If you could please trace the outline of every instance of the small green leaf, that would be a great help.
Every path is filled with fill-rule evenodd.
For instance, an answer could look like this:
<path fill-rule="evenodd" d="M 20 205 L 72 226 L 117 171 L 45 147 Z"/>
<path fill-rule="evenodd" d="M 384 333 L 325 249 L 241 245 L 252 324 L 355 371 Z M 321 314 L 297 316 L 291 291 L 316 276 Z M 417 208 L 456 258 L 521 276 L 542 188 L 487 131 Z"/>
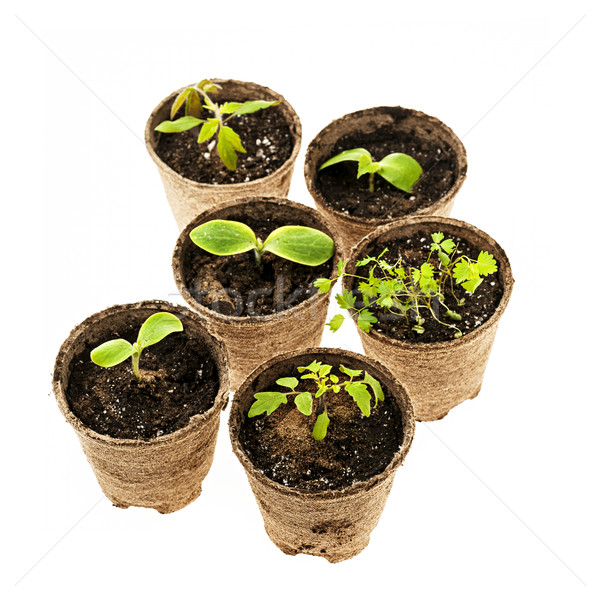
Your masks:
<path fill-rule="evenodd" d="M 191 89 L 189 96 L 187 100 L 185 112 L 186 116 L 190 116 L 200 118 L 202 111 L 202 103 L 198 93 L 195 89 Z"/>
<path fill-rule="evenodd" d="M 445 240 L 441 243 L 441 245 L 442 249 L 448 254 L 452 253 L 456 246 L 455 242 L 451 239 L 450 238 Z"/>
<path fill-rule="evenodd" d="M 183 326 L 180 320 L 173 314 L 166 312 L 159 312 L 150 316 L 142 325 L 139 331 L 137 339 L 137 343 L 141 351 L 145 348 L 158 342 L 171 333 L 183 331 Z"/>
<path fill-rule="evenodd" d="M 321 362 L 314 360 L 307 366 L 303 367 L 297 367 L 298 372 L 303 372 L 307 370 L 311 372 L 317 374 L 322 364 Z"/>
<path fill-rule="evenodd" d="M 457 321 L 461 321 L 462 319 L 461 315 L 449 309 L 446 312 L 446 316 L 447 316 L 452 320 Z"/>
<path fill-rule="evenodd" d="M 202 143 L 206 141 L 211 138 L 215 134 L 219 127 L 219 120 L 211 118 L 206 121 L 203 125 L 200 131 L 198 139 L 198 143 Z"/>
<path fill-rule="evenodd" d="M 348 393 L 354 400 L 363 414 L 367 417 L 369 417 L 371 412 L 370 406 L 371 396 L 365 384 L 363 383 L 354 382 L 346 384 L 345 388 Z"/>
<path fill-rule="evenodd" d="M 280 392 L 260 392 L 253 395 L 256 400 L 251 406 L 248 413 L 248 417 L 254 417 L 265 412 L 269 415 L 273 413 L 281 404 L 287 403 L 286 395 Z"/>
<path fill-rule="evenodd" d="M 340 259 L 337 266 L 338 277 L 341 276 L 344 270 L 345 264 L 346 266 L 347 261 Z"/>
<path fill-rule="evenodd" d="M 339 377 L 334 374 L 333 374 L 331 375 L 330 376 L 330 380 L 335 384 L 339 382 Z"/>
<path fill-rule="evenodd" d="M 231 171 L 235 171 L 237 164 L 237 152 L 245 153 L 246 152 L 241 142 L 239 135 L 233 131 L 230 127 L 225 126 L 221 126 L 219 130 L 218 137 L 217 150 L 224 165 Z"/>
<path fill-rule="evenodd" d="M 354 307 L 356 300 L 351 291 L 347 290 L 348 289 L 343 289 L 342 294 L 336 294 L 336 300 L 341 309 L 350 309 Z"/>
<path fill-rule="evenodd" d="M 439 250 L 438 255 L 440 261 L 445 268 L 450 263 L 450 259 L 449 256 L 445 253 Z"/>
<path fill-rule="evenodd" d="M 318 373 L 319 377 L 323 378 L 329 374 L 333 366 L 329 365 L 325 364 L 326 365 L 323 365 L 319 368 Z"/>
<path fill-rule="evenodd" d="M 186 131 L 202 123 L 202 120 L 192 116 L 185 116 L 173 121 L 164 121 L 157 126 L 155 130 L 160 132 L 169 133 L 181 132 Z"/>
<path fill-rule="evenodd" d="M 367 256 L 367 257 L 363 259 L 356 262 L 356 266 L 359 267 L 364 266 L 377 259 Z"/>
<path fill-rule="evenodd" d="M 319 278 L 313 282 L 313 286 L 318 288 L 318 289 L 321 294 L 329 292 L 332 283 L 331 279 Z"/>
<path fill-rule="evenodd" d="M 478 276 L 477 266 L 463 258 L 454 267 L 453 271 L 453 275 L 457 283 L 461 283 L 470 279 L 473 279 Z"/>
<path fill-rule="evenodd" d="M 432 278 L 434 274 L 434 270 L 432 265 L 428 263 L 423 263 L 425 264 L 422 264 L 420 269 L 421 273 L 421 277 L 428 278 Z"/>
<path fill-rule="evenodd" d="M 364 374 L 364 380 L 366 384 L 370 386 L 373 392 L 375 399 L 375 406 L 377 406 L 378 402 L 384 400 L 384 394 L 380 382 L 373 377 L 365 371 Z"/>
<path fill-rule="evenodd" d="M 467 291 L 473 293 L 477 287 L 481 284 L 483 280 L 481 277 L 477 277 L 477 278 L 469 280 L 465 282 L 461 283 L 462 287 Z"/>
<path fill-rule="evenodd" d="M 133 355 L 134 351 L 133 345 L 127 341 L 122 339 L 115 339 L 106 342 L 97 347 L 92 351 L 90 356 L 92 361 L 96 364 L 103 367 L 111 367 L 121 363 L 122 362 Z"/>
<path fill-rule="evenodd" d="M 230 114 L 234 112 L 239 109 L 242 105 L 242 103 L 240 102 L 226 102 L 220 106 L 220 111 L 218 111 L 222 114 Z"/>
<path fill-rule="evenodd" d="M 201 89 L 206 93 L 211 93 L 215 92 L 220 89 L 222 89 L 220 85 L 213 82 L 207 79 L 203 79 L 200 83 L 197 84 L 197 87 Z"/>
<path fill-rule="evenodd" d="M 368 173 L 373 173 L 377 172 L 380 168 L 380 164 L 376 162 L 372 161 L 372 156 L 362 155 L 358 162 L 357 179 L 364 175 Z"/>
<path fill-rule="evenodd" d="M 441 232 L 436 232 L 438 233 L 433 233 L 431 236 L 434 243 L 439 244 L 444 238 L 444 234 Z"/>
<path fill-rule="evenodd" d="M 357 320 L 357 324 L 359 328 L 367 333 L 370 331 L 372 324 L 376 323 L 378 322 L 377 318 L 371 311 L 367 310 L 362 310 L 358 313 Z"/>
<path fill-rule="evenodd" d="M 397 188 L 407 192 L 412 191 L 412 187 L 422 174 L 422 169 L 418 162 L 408 155 L 401 153 L 392 153 L 385 157 L 380 162 L 380 167 L 378 174 Z"/>
<path fill-rule="evenodd" d="M 333 255 L 335 247 L 334 241 L 326 234 L 316 229 L 302 226 L 283 226 L 271 232 L 264 243 L 264 250 L 291 261 L 310 266 L 316 266 L 324 263 Z"/>
<path fill-rule="evenodd" d="M 294 401 L 299 411 L 303 414 L 308 416 L 312 414 L 313 404 L 313 400 L 312 395 L 308 392 L 302 392 L 296 396 Z"/>
<path fill-rule="evenodd" d="M 327 389 L 326 385 L 323 384 L 320 380 L 319 385 L 317 392 L 315 394 L 315 398 L 319 398 L 320 397 L 325 393 Z"/>
<path fill-rule="evenodd" d="M 477 263 L 479 275 L 486 276 L 494 273 L 498 270 L 496 261 L 493 256 L 489 253 L 485 251 L 481 251 L 478 256 Z"/>
<path fill-rule="evenodd" d="M 294 377 L 285 377 L 277 380 L 276 381 L 277 384 L 284 387 L 288 387 L 292 389 L 293 390 L 296 388 L 299 383 L 298 379 Z"/>
<path fill-rule="evenodd" d="M 280 104 L 280 101 L 271 101 L 256 100 L 252 101 L 248 101 L 241 103 L 229 102 L 231 103 L 225 103 L 224 107 L 228 109 L 221 108 L 222 114 L 231 113 L 238 115 L 248 114 L 256 112 L 259 110 Z M 235 107 L 231 105 L 239 105 Z"/>
<path fill-rule="evenodd" d="M 349 376 L 350 377 L 357 377 L 361 375 L 363 371 L 361 370 L 354 370 L 344 366 L 345 365 L 340 365 L 339 367 L 339 371 Z"/>
<path fill-rule="evenodd" d="M 316 441 L 319 441 L 325 438 L 327 434 L 327 430 L 330 420 L 325 409 L 317 418 L 313 430 L 313 436 Z"/>
<path fill-rule="evenodd" d="M 170 114 L 170 118 L 172 121 L 178 111 L 183 105 L 186 101 L 191 92 L 192 88 L 186 88 L 177 96 L 171 108 Z"/>
<path fill-rule="evenodd" d="M 190 232 L 190 237 L 194 243 L 202 249 L 213 254 L 220 256 L 232 255 L 242 253 L 257 248 L 257 243 L 255 235 L 251 228 L 244 224 L 236 221 L 220 220 L 212 220 L 206 222 L 195 228 Z"/>
<path fill-rule="evenodd" d="M 350 161 L 354 161 L 358 162 L 362 156 L 365 156 L 372 160 L 370 152 L 368 150 L 361 148 L 357 148 L 344 151 L 337 155 L 329 159 L 322 164 L 319 169 L 320 170 L 341 162 Z"/>
<path fill-rule="evenodd" d="M 340 314 L 336 314 L 327 324 L 327 325 L 330 329 L 332 332 L 336 332 L 341 326 L 345 320 L 344 316 Z"/>

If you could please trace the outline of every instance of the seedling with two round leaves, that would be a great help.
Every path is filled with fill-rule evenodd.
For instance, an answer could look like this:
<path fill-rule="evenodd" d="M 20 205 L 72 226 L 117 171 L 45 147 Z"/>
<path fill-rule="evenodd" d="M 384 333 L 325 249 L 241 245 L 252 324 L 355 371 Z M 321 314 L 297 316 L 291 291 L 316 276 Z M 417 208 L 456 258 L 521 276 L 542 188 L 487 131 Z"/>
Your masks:
<path fill-rule="evenodd" d="M 340 308 L 349 310 L 356 315 L 358 327 L 367 333 L 378 320 L 371 308 L 377 306 L 394 315 L 403 317 L 408 325 L 413 322 L 412 330 L 419 334 L 425 333 L 425 316 L 429 315 L 437 322 L 453 330 L 455 339 L 462 336 L 462 330 L 454 323 L 462 321 L 461 315 L 446 305 L 446 296 L 451 294 L 460 308 L 465 304 L 465 299 L 456 297 L 454 285 L 459 285 L 472 294 L 482 282 L 484 277 L 497 272 L 497 265 L 493 255 L 481 250 L 476 260 L 459 253 L 457 245 L 452 238 L 446 238 L 442 232 L 433 233 L 428 258 L 419 268 L 410 268 L 403 265 L 401 256 L 394 264 L 389 264 L 384 258 L 387 248 L 377 257 L 368 256 L 356 263 L 357 267 L 372 265 L 367 277 L 346 273 L 344 269 L 347 261 L 339 261 L 337 277 L 332 279 L 318 278 L 314 284 L 321 293 L 326 293 L 337 279 L 348 277 L 358 280 L 358 291 L 362 298 L 362 303 L 352 291 L 346 289 L 335 297 Z M 337 313 L 327 325 L 336 332 L 344 321 L 344 316 Z M 445 315 L 452 323 L 440 319 L 434 306 L 436 302 L 446 310 Z"/>
<path fill-rule="evenodd" d="M 268 417 L 282 404 L 287 404 L 289 397 L 293 397 L 296 407 L 302 414 L 309 416 L 313 413 L 314 399 L 318 399 L 318 405 L 316 409 L 318 415 L 312 433 L 315 440 L 320 441 L 326 437 L 330 420 L 327 412 L 326 401 L 329 394 L 337 394 L 343 391 L 349 395 L 356 403 L 361 412 L 368 418 L 371 414 L 371 399 L 375 398 L 374 409 L 379 401 L 385 400 L 380 382 L 365 371 L 362 379 L 354 380 L 363 374 L 363 370 L 356 370 L 340 365 L 338 371 L 349 378 L 343 382 L 337 375 L 331 373 L 333 367 L 316 360 L 306 367 L 297 367 L 298 373 L 306 373 L 300 378 L 314 381 L 317 388 L 313 399 L 313 393 L 306 391 L 295 391 L 300 381 L 295 377 L 282 377 L 275 382 L 282 387 L 289 388 L 290 392 L 259 392 L 253 395 L 256 400 L 251 406 L 247 415 L 251 418 L 266 413 Z"/>
<path fill-rule="evenodd" d="M 329 236 L 319 230 L 302 226 L 284 226 L 272 231 L 264 241 L 257 237 L 250 227 L 240 222 L 227 220 L 212 220 L 202 224 L 191 231 L 190 237 L 194 243 L 202 249 L 215 255 L 222 256 L 239 254 L 253 250 L 257 265 L 260 266 L 263 254 L 269 252 L 288 260 L 310 266 L 317 266 L 329 260 L 334 252 L 334 242 Z"/>
<path fill-rule="evenodd" d="M 184 331 L 181 321 L 174 315 L 166 312 L 160 312 L 152 315 L 142 324 L 138 334 L 137 341 L 133 344 L 123 339 L 114 339 L 104 343 L 92 350 L 90 357 L 94 363 L 102 367 L 111 367 L 121 363 L 131 356 L 132 359 L 132 369 L 137 382 L 141 383 L 142 379 L 139 369 L 139 362 L 142 351 L 146 348 L 160 341 L 171 333 Z"/>
<path fill-rule="evenodd" d="M 422 168 L 414 158 L 404 153 L 391 153 L 378 162 L 374 161 L 369 151 L 363 148 L 357 148 L 344 151 L 324 162 L 318 170 L 321 170 L 341 162 L 354 161 L 358 163 L 357 179 L 366 174 L 369 174 L 369 191 L 374 192 L 374 177 L 376 173 L 401 191 L 411 192 L 413 186 L 422 174 Z"/>
<path fill-rule="evenodd" d="M 187 131 L 202 124 L 197 140 L 199 144 L 209 140 L 216 135 L 217 141 L 217 151 L 224 165 L 231 171 L 235 171 L 237 166 L 238 154 L 246 152 L 237 133 L 226 124 L 235 116 L 253 113 L 280 103 L 280 101 L 273 101 L 255 100 L 243 102 L 225 102 L 219 105 L 211 99 L 209 95 L 222 88 L 209 80 L 205 79 L 196 85 L 186 88 L 176 97 L 171 108 L 170 119 L 160 123 L 154 130 L 165 133 L 175 133 Z M 213 116 L 206 119 L 201 118 L 203 108 L 209 110 Z M 185 115 L 173 121 L 177 113 L 183 106 Z"/>

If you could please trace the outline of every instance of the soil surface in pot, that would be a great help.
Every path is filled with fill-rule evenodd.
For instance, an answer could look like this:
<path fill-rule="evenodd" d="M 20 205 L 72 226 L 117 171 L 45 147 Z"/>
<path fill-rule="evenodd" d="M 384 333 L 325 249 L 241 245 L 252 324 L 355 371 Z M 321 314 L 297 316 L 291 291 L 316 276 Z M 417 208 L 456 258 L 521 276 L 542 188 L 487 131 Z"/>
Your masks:
<path fill-rule="evenodd" d="M 312 284 L 315 279 L 332 275 L 333 257 L 321 265 L 312 267 L 289 261 L 268 252 L 262 255 L 262 265 L 258 268 L 252 251 L 241 254 L 228 256 L 215 256 L 201 249 L 192 243 L 183 259 L 183 277 L 187 288 L 195 299 L 204 306 L 222 314 L 240 316 L 254 316 L 271 314 L 294 307 L 319 292 Z M 253 229 L 257 237 L 264 241 L 271 232 L 281 226 L 298 224 L 288 219 L 279 218 L 265 214 L 261 218 L 235 217 L 229 218 L 244 223 Z"/>
<path fill-rule="evenodd" d="M 444 196 L 452 187 L 456 179 L 456 156 L 450 145 L 418 138 L 414 132 L 387 132 L 379 130 L 377 134 L 377 139 L 373 139 L 373 135 L 353 134 L 342 137 L 336 144 L 329 158 L 334 156 L 345 150 L 356 148 L 366 148 L 377 162 L 390 153 L 406 153 L 418 161 L 423 170 L 422 176 L 415 184 L 411 193 L 400 190 L 379 176 L 375 175 L 373 192 L 369 191 L 369 178 L 366 174 L 357 180 L 357 163 L 348 161 L 331 166 L 317 173 L 316 186 L 327 204 L 334 210 L 356 218 L 369 219 L 388 219 L 402 217 L 429 206 Z"/>
<path fill-rule="evenodd" d="M 317 417 L 316 410 L 318 400 L 314 400 L 313 414 L 308 417 L 298 411 L 292 399 L 282 405 L 269 416 L 263 415 L 251 418 L 246 415 L 240 431 L 240 441 L 246 453 L 254 465 L 270 479 L 291 488 L 310 490 L 341 489 L 360 481 L 364 481 L 386 469 L 400 445 L 402 436 L 401 414 L 390 398 L 388 390 L 382 385 L 386 399 L 375 408 L 372 400 L 371 416 L 367 418 L 363 415 L 354 401 L 343 391 L 338 394 L 328 392 L 324 396 L 330 421 L 326 438 L 316 442 L 311 433 Z M 316 391 L 315 383 L 301 379 L 296 391 Z M 271 391 L 284 390 L 279 386 L 275 385 Z M 341 374 L 340 381 L 348 380 Z"/>
<path fill-rule="evenodd" d="M 472 295 L 455 283 L 454 288 L 456 298 L 465 300 L 464 306 L 460 306 L 450 292 L 446 293 L 444 301 L 451 310 L 461 315 L 463 321 L 453 322 L 444 316 L 445 310 L 440 306 L 438 319 L 457 325 L 465 335 L 491 318 L 501 300 L 503 293 L 503 288 L 498 272 L 485 277 Z M 393 315 L 374 304 L 371 309 L 380 321 L 374 324 L 372 329 L 394 339 L 422 343 L 445 341 L 454 339 L 454 330 L 439 323 L 427 312 L 423 312 L 425 333 L 419 334 L 411 329 L 416 323 L 413 316 L 409 325 L 404 317 Z M 402 255 L 402 266 L 419 268 L 426 260 L 430 252 L 431 234 L 421 231 L 414 235 L 382 243 L 378 242 L 367 250 L 366 255 L 377 256 L 388 247 L 388 252 L 383 256 L 388 263 L 393 264 Z M 480 250 L 467 241 L 455 235 L 450 235 L 457 245 L 459 253 L 476 260 Z M 357 268 L 357 275 L 368 277 L 369 265 Z M 430 262 L 437 268 L 440 266 L 435 253 Z M 377 278 L 382 275 L 381 271 L 377 268 L 374 274 Z M 355 296 L 361 299 L 361 294 L 355 289 Z"/>
<path fill-rule="evenodd" d="M 134 377 L 129 359 L 114 367 L 104 368 L 93 363 L 90 358 L 90 352 L 96 345 L 89 344 L 74 358 L 72 371 L 67 390 L 67 399 L 72 412 L 88 427 L 99 433 L 116 438 L 139 439 L 150 439 L 171 433 L 186 426 L 192 416 L 205 412 L 212 406 L 219 388 L 219 379 L 217 367 L 202 342 L 186 334 L 185 330 L 171 334 L 158 343 L 145 349 L 140 357 L 140 370 L 144 381 L 139 386 Z M 132 343 L 136 341 L 140 322 L 128 328 L 121 327 L 113 333 L 115 338 L 121 337 Z"/>
<path fill-rule="evenodd" d="M 221 161 L 216 148 L 216 136 L 200 144 L 196 143 L 200 129 L 197 127 L 185 132 L 175 133 L 159 133 L 156 153 L 162 160 L 183 177 L 197 182 L 209 184 L 221 184 L 242 183 L 262 178 L 272 173 L 282 166 L 292 153 L 294 142 L 286 117 L 281 107 L 277 105 L 249 114 L 232 117 L 227 123 L 239 136 L 246 153 L 239 153 L 236 171 L 229 171 Z M 213 113 L 205 110 L 201 118 L 213 117 Z M 184 116 L 183 110 L 179 110 L 175 118 Z M 219 98 L 219 102 L 227 101 Z"/>

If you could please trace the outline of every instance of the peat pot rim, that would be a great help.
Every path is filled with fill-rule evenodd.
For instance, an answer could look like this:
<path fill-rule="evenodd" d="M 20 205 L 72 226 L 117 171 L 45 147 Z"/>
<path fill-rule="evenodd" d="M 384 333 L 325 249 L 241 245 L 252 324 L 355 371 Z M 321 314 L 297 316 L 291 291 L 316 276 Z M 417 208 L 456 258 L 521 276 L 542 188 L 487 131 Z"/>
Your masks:
<path fill-rule="evenodd" d="M 415 428 L 415 419 L 413 406 L 408 393 L 404 386 L 392 375 L 388 368 L 375 359 L 350 351 L 338 348 L 313 347 L 296 351 L 279 354 L 255 369 L 244 381 L 235 393 L 232 402 L 228 425 L 233 450 L 248 475 L 259 481 L 264 486 L 268 487 L 281 494 L 296 497 L 327 501 L 333 499 L 347 497 L 376 488 L 384 484 L 403 462 L 412 444 Z M 244 395 L 254 380 L 272 366 L 280 362 L 300 356 L 315 355 L 336 355 L 359 361 L 376 373 L 383 375 L 386 387 L 392 392 L 394 400 L 401 411 L 403 432 L 402 443 L 384 470 L 365 481 L 359 481 L 348 487 L 315 491 L 289 488 L 267 477 L 254 465 L 243 449 L 239 437 L 243 415 L 238 413 L 239 398 Z"/>
<path fill-rule="evenodd" d="M 354 265 L 359 256 L 365 252 L 366 247 L 381 236 L 391 231 L 396 231 L 401 234 L 402 230 L 408 227 L 421 224 L 425 225 L 432 224 L 440 225 L 441 229 L 448 227 L 461 232 L 453 235 L 461 235 L 476 245 L 490 247 L 498 265 L 498 270 L 503 286 L 503 294 L 499 304 L 490 318 L 481 325 L 457 339 L 436 342 L 420 343 L 409 342 L 392 338 L 377 332 L 372 328 L 369 333 L 359 330 L 360 335 L 371 337 L 381 343 L 396 347 L 406 351 L 418 353 L 426 353 L 430 352 L 436 354 L 443 350 L 450 352 L 458 348 L 474 343 L 489 330 L 495 327 L 506 308 L 512 292 L 514 280 L 509 260 L 503 248 L 489 235 L 468 222 L 448 217 L 436 216 L 415 216 L 381 226 L 366 236 L 351 249 L 348 263 L 349 267 L 348 273 L 357 271 Z M 342 284 L 345 289 L 349 289 L 346 278 Z M 352 319 L 356 322 L 356 316 L 352 315 Z"/>
<path fill-rule="evenodd" d="M 132 447 L 158 447 L 181 441 L 192 435 L 205 422 L 213 418 L 215 414 L 225 409 L 228 401 L 228 391 L 229 387 L 227 359 L 223 343 L 208 331 L 204 323 L 188 308 L 161 300 L 149 300 L 132 303 L 117 304 L 93 314 L 74 328 L 62 345 L 56 358 L 53 375 L 53 391 L 61 412 L 67 421 L 79 434 L 113 446 Z M 115 438 L 105 434 L 101 434 L 88 427 L 72 412 L 67 400 L 66 392 L 61 381 L 63 373 L 70 366 L 67 357 L 77 339 L 96 324 L 119 313 L 141 309 L 146 310 L 155 308 L 161 311 L 175 312 L 191 320 L 203 331 L 203 340 L 207 345 L 218 370 L 219 378 L 219 386 L 213 406 L 204 412 L 191 417 L 187 425 L 173 432 L 150 440 L 123 438 Z"/>
<path fill-rule="evenodd" d="M 438 118 L 427 114 L 421 111 L 397 106 L 378 106 L 349 113 L 331 122 L 317 134 L 309 144 L 305 155 L 304 172 L 306 185 L 317 206 L 326 212 L 329 217 L 338 219 L 350 225 L 360 223 L 374 228 L 395 221 L 423 213 L 430 214 L 434 211 L 440 210 L 452 202 L 465 181 L 467 172 L 467 160 L 466 151 L 462 142 L 453 130 Z M 362 117 L 376 116 L 380 113 L 392 112 L 393 111 L 405 111 L 413 116 L 430 123 L 448 136 L 448 142 L 455 152 L 457 161 L 456 174 L 456 180 L 450 189 L 439 199 L 428 206 L 419 209 L 405 216 L 389 218 L 371 218 L 355 217 L 333 209 L 327 202 L 315 184 L 318 171 L 316 163 L 316 157 L 323 137 L 333 133 L 342 121 L 353 120 Z"/>
<path fill-rule="evenodd" d="M 173 102 L 177 95 L 186 88 L 196 84 L 190 84 L 180 88 L 163 99 L 153 110 L 146 123 L 144 135 L 144 140 L 147 150 L 155 164 L 161 169 L 167 171 L 169 175 L 183 185 L 205 192 L 218 187 L 226 188 L 232 191 L 241 193 L 253 185 L 258 183 L 262 184 L 274 181 L 280 177 L 282 172 L 292 169 L 294 165 L 300 150 L 302 133 L 301 123 L 299 117 L 289 102 L 280 94 L 267 87 L 252 82 L 248 82 L 231 79 L 213 79 L 209 80 L 225 87 L 227 83 L 248 88 L 253 93 L 261 94 L 279 101 L 284 108 L 291 135 L 294 141 L 291 154 L 283 164 L 273 172 L 265 176 L 245 182 L 216 184 L 202 183 L 184 177 L 163 161 L 155 151 L 155 146 L 153 122 L 158 113 L 165 105 Z"/>
<path fill-rule="evenodd" d="M 183 245 L 187 242 L 190 232 L 212 213 L 254 202 L 259 202 L 271 204 L 275 207 L 283 205 L 298 210 L 315 219 L 330 237 L 334 240 L 335 248 L 330 278 L 337 274 L 337 264 L 342 258 L 342 247 L 338 240 L 333 227 L 316 209 L 285 198 L 261 196 L 251 196 L 221 203 L 217 206 L 206 209 L 189 222 L 179 235 L 172 255 L 172 268 L 177 288 L 185 302 L 195 311 L 207 318 L 217 320 L 227 324 L 246 324 L 275 322 L 296 314 L 301 311 L 309 310 L 318 303 L 326 301 L 330 294 L 317 293 L 294 306 L 281 311 L 265 315 L 245 316 L 224 315 L 208 308 L 199 303 L 191 294 L 185 284 L 182 272 Z"/>

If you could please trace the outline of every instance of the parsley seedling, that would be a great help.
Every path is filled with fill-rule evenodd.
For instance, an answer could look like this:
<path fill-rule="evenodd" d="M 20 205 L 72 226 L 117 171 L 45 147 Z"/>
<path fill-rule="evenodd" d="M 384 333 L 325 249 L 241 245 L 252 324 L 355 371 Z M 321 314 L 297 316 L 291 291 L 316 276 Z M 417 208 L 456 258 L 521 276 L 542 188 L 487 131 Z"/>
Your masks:
<path fill-rule="evenodd" d="M 243 102 L 225 102 L 219 105 L 211 99 L 209 94 L 221 89 L 219 85 L 205 79 L 196 85 L 185 89 L 176 97 L 171 108 L 170 120 L 163 121 L 154 130 L 165 133 L 175 133 L 189 130 L 202 124 L 197 140 L 199 144 L 217 136 L 217 151 L 224 165 L 231 171 L 235 171 L 237 166 L 238 154 L 246 152 L 237 133 L 226 124 L 235 116 L 253 113 L 281 103 L 277 101 L 254 100 Z M 213 116 L 206 119 L 201 118 L 202 108 L 209 110 Z M 176 120 L 172 120 L 183 106 L 185 115 Z"/>
<path fill-rule="evenodd" d="M 357 148 L 344 151 L 326 161 L 320 166 L 320 170 L 341 162 L 354 161 L 358 163 L 357 179 L 364 175 L 369 173 L 369 191 L 374 192 L 374 177 L 376 173 L 397 188 L 406 192 L 411 192 L 413 186 L 422 174 L 422 168 L 416 160 L 407 154 L 399 153 L 391 153 L 378 162 L 374 161 L 369 151 L 362 148 Z"/>
<path fill-rule="evenodd" d="M 305 373 L 300 379 L 314 380 L 317 389 L 315 393 L 294 391 L 300 382 L 296 377 L 286 377 L 278 379 L 276 383 L 282 387 L 289 388 L 290 392 L 261 392 L 254 394 L 255 401 L 249 409 L 248 416 L 253 417 L 263 414 L 271 415 L 281 404 L 286 404 L 289 397 L 294 397 L 294 402 L 298 410 L 306 416 L 310 416 L 313 411 L 314 400 L 318 398 L 318 405 L 316 409 L 318 415 L 312 433 L 315 440 L 319 441 L 325 438 L 330 420 L 327 412 L 326 401 L 330 394 L 337 394 L 343 391 L 347 393 L 356 403 L 361 412 L 368 418 L 371 413 L 371 403 L 372 397 L 368 388 L 369 386 L 375 399 L 374 409 L 379 401 L 385 400 L 381 384 L 366 371 L 350 369 L 340 364 L 339 372 L 347 376 L 347 380 L 342 382 L 337 375 L 331 374 L 332 366 L 315 360 L 309 366 L 296 368 L 299 373 Z M 362 375 L 363 379 L 356 379 Z"/>
<path fill-rule="evenodd" d="M 482 282 L 484 277 L 497 271 L 496 259 L 489 252 L 481 251 L 476 260 L 458 253 L 457 244 L 450 238 L 446 238 L 442 232 L 433 233 L 428 259 L 418 268 L 403 267 L 401 256 L 394 264 L 389 264 L 384 258 L 387 248 L 377 257 L 367 257 L 356 262 L 357 267 L 372 264 L 367 277 L 349 274 L 344 271 L 346 262 L 340 260 L 337 277 L 332 279 L 318 278 L 314 284 L 321 293 L 326 293 L 337 279 L 349 277 L 359 280 L 358 291 L 362 296 L 362 303 L 357 303 L 358 297 L 351 291 L 346 289 L 335 297 L 340 308 L 352 311 L 357 317 L 357 326 L 367 333 L 378 319 L 370 309 L 375 305 L 392 314 L 404 317 L 408 326 L 413 321 L 412 330 L 419 334 L 425 333 L 425 315 L 429 314 L 439 323 L 454 330 L 454 338 L 462 337 L 462 331 L 454 323 L 462 321 L 462 316 L 445 305 L 446 295 L 451 294 L 459 307 L 464 305 L 464 298 L 458 299 L 455 294 L 455 285 L 460 285 L 468 292 L 473 293 Z M 343 315 L 338 314 L 327 324 L 332 331 L 337 331 L 344 321 Z M 452 323 L 441 320 L 434 309 L 434 301 L 446 310 L 445 315 Z"/>
<path fill-rule="evenodd" d="M 123 339 L 114 339 L 104 343 L 92 350 L 90 357 L 94 363 L 102 367 L 112 367 L 131 357 L 133 372 L 138 384 L 143 380 L 139 370 L 139 362 L 142 351 L 149 346 L 158 342 L 171 333 L 183 331 L 183 326 L 181 322 L 176 316 L 166 312 L 160 312 L 152 315 L 142 324 L 138 334 L 137 341 L 133 344 Z"/>

